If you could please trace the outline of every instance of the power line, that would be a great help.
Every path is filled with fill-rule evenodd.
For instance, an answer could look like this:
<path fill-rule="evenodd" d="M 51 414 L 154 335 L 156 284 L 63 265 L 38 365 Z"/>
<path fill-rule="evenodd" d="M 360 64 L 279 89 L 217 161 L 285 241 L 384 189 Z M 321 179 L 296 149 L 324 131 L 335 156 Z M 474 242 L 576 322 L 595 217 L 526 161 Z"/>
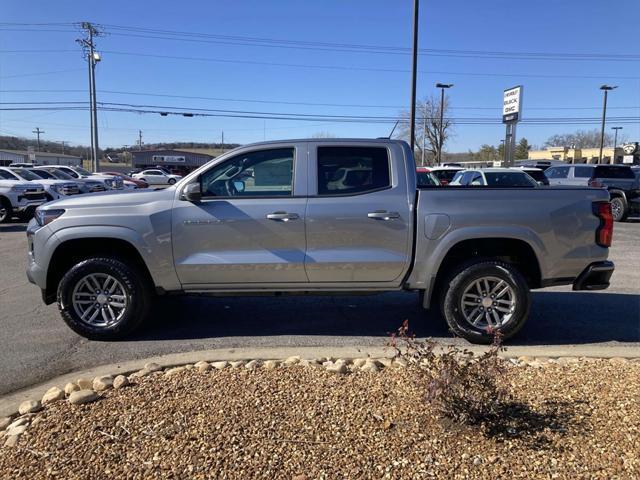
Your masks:
<path fill-rule="evenodd" d="M 76 72 L 80 70 L 85 70 L 77 68 L 75 69 L 59 70 L 55 71 L 39 72 L 19 74 L 0 76 L 0 79 L 5 79 L 22 77 L 47 75 L 72 72 Z"/>

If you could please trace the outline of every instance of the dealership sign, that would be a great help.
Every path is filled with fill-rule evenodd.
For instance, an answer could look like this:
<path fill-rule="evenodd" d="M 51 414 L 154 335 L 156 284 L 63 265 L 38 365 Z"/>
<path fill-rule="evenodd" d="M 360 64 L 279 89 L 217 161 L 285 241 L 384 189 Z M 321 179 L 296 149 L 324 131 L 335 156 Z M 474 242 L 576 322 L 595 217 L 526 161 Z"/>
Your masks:
<path fill-rule="evenodd" d="M 503 123 L 515 123 L 519 121 L 521 117 L 523 86 L 517 86 L 503 91 Z"/>

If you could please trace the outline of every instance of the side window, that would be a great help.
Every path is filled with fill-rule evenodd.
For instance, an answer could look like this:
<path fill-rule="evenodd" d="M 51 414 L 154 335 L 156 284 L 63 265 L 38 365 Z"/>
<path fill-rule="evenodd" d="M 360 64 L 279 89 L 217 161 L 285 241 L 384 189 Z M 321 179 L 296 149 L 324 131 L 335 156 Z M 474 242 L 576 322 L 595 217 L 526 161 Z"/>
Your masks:
<path fill-rule="evenodd" d="M 293 192 L 293 180 L 294 148 L 275 149 L 255 151 L 239 155 L 205 172 L 201 177 L 202 192 L 203 196 L 236 197 L 291 196 Z"/>
<path fill-rule="evenodd" d="M 382 147 L 318 147 L 317 163 L 318 183 L 317 187 L 318 195 L 328 196 L 332 195 L 361 194 L 386 188 L 391 186 L 389 159 L 387 149 Z"/>
<path fill-rule="evenodd" d="M 466 186 L 470 184 L 471 180 L 474 175 L 475 172 L 468 171 L 470 172 L 464 172 L 460 181 L 460 184 L 464 186 Z"/>
<path fill-rule="evenodd" d="M 567 178 L 569 170 L 569 167 L 554 167 L 550 168 L 545 171 L 545 175 L 549 178 Z"/>
<path fill-rule="evenodd" d="M 591 176 L 594 170 L 593 168 L 584 166 L 577 166 L 575 167 L 574 168 L 574 177 L 577 178 L 591 178 Z"/>
<path fill-rule="evenodd" d="M 62 167 L 59 169 L 75 178 L 79 178 L 79 175 L 75 172 L 73 170 L 66 168 Z"/>
<path fill-rule="evenodd" d="M 482 176 L 479 172 L 474 172 L 470 182 L 471 185 L 476 186 L 483 186 L 484 182 Z"/>

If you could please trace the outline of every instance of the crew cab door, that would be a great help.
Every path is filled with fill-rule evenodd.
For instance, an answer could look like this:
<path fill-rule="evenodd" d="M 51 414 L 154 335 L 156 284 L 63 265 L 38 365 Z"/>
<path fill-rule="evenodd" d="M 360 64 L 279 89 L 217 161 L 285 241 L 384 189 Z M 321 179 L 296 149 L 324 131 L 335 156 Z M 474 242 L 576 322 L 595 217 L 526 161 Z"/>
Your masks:
<path fill-rule="evenodd" d="M 213 166 L 199 176 L 202 187 L 202 200 L 194 203 L 180 199 L 176 200 L 172 215 L 172 239 L 175 267 L 181 283 L 188 289 L 224 287 L 233 289 L 233 284 L 238 284 L 238 288 L 246 288 L 252 284 L 298 283 L 307 281 L 304 265 L 307 149 L 305 143 L 295 144 L 277 144 L 246 149 Z M 181 185 L 178 194 L 185 187 Z"/>
<path fill-rule="evenodd" d="M 412 216 L 412 200 L 415 196 L 415 179 L 409 187 L 403 150 L 399 144 L 371 143 L 345 145 L 340 143 L 318 142 L 309 144 L 309 176 L 308 183 L 309 197 L 307 206 L 306 225 L 307 246 L 305 266 L 309 281 L 313 283 L 325 283 L 356 282 L 368 283 L 383 282 L 396 284 L 400 283 L 410 264 L 413 221 Z"/>

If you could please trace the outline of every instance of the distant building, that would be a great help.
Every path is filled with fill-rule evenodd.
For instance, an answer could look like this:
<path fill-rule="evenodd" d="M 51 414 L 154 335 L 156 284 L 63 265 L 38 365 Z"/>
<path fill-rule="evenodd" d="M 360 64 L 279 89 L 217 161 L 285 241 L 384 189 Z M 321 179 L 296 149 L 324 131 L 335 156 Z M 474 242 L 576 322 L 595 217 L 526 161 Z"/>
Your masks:
<path fill-rule="evenodd" d="M 13 163 L 31 163 L 41 165 L 67 165 L 82 166 L 82 158 L 80 157 L 70 155 L 46 152 L 42 152 L 19 150 L 0 149 L 0 166 L 7 166 Z"/>
<path fill-rule="evenodd" d="M 599 162 L 599 147 L 593 148 L 573 148 L 559 146 L 561 147 L 549 147 L 543 150 L 533 150 L 529 151 L 528 160 L 558 160 L 569 163 L 583 163 L 594 164 Z M 630 148 L 625 145 L 616 147 L 615 152 L 613 147 L 604 147 L 602 153 L 602 164 L 624 164 L 640 164 L 640 153 L 636 147 L 630 155 L 625 152 L 626 147 L 628 152 Z"/>
<path fill-rule="evenodd" d="M 132 164 L 135 169 L 144 169 L 159 166 L 165 167 L 173 171 L 177 171 L 185 173 L 193 170 L 207 163 L 215 157 L 210 150 L 199 151 L 195 149 L 178 150 L 170 149 L 168 150 L 150 150 L 132 151 Z"/>

